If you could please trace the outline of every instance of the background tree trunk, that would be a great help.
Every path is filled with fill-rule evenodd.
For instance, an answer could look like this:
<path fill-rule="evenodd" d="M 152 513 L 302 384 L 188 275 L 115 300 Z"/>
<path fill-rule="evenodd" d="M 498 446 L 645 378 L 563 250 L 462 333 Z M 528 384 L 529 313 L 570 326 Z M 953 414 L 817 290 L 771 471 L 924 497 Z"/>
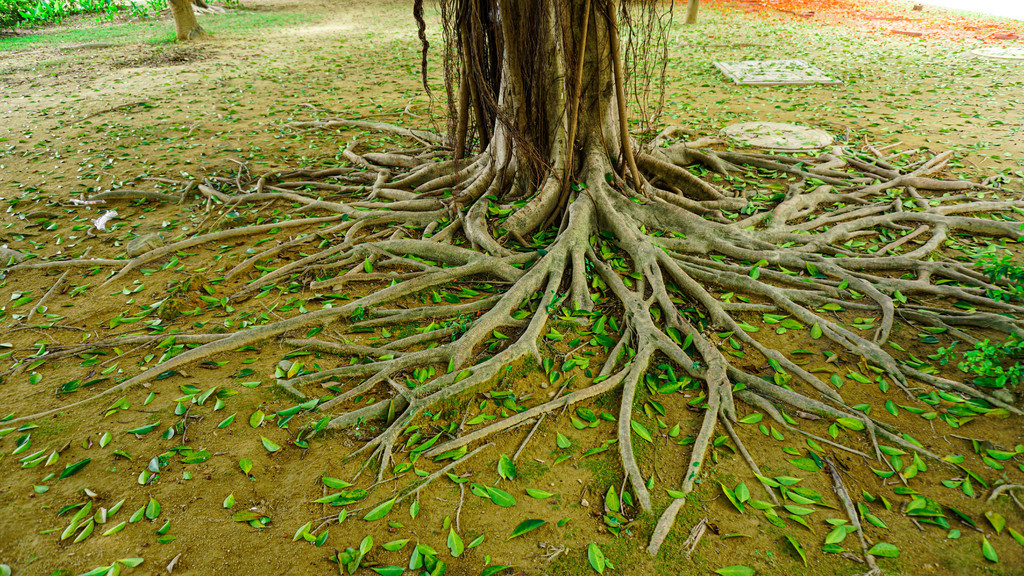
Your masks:
<path fill-rule="evenodd" d="M 689 0 L 687 8 L 687 13 L 685 23 L 688 24 L 696 24 L 698 19 L 699 3 L 700 0 Z"/>
<path fill-rule="evenodd" d="M 195 15 L 191 0 L 168 0 L 175 21 L 176 33 L 176 40 L 181 41 L 195 40 L 207 38 L 211 35 L 201 27 Z"/>

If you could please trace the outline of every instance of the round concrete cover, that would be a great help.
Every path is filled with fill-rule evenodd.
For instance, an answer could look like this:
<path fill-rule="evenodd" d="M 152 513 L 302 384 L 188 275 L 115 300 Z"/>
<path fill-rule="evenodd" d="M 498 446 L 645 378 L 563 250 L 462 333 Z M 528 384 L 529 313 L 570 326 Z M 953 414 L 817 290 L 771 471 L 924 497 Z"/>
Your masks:
<path fill-rule="evenodd" d="M 989 47 L 973 50 L 971 53 L 977 56 L 993 59 L 1016 60 L 1024 60 L 1024 47 Z"/>
<path fill-rule="evenodd" d="M 783 151 L 804 151 L 821 149 L 831 144 L 834 138 L 826 132 L 806 126 L 787 123 L 765 122 L 748 122 L 729 126 L 724 129 L 723 133 L 728 137 L 747 145 L 768 150 Z"/>

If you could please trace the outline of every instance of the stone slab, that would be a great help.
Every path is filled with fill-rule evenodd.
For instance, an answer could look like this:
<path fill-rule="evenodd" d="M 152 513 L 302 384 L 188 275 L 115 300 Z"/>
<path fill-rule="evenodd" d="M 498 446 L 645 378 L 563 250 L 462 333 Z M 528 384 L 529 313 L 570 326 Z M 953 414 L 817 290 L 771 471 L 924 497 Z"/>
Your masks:
<path fill-rule="evenodd" d="M 1010 47 L 989 47 L 972 50 L 970 54 L 983 58 L 1005 60 L 1024 60 L 1024 46 L 1014 46 Z"/>
<path fill-rule="evenodd" d="M 832 136 L 822 130 L 796 124 L 771 122 L 749 122 L 728 126 L 722 131 L 725 136 L 740 143 L 753 147 L 769 150 L 784 152 L 811 151 L 820 149 L 830 145 L 833 141 Z"/>

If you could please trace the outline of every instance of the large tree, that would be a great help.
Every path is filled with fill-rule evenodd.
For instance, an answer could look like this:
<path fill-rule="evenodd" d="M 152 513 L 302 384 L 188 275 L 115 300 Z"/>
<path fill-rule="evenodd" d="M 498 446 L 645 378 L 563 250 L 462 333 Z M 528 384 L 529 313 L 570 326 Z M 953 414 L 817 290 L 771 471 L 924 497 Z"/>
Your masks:
<path fill-rule="evenodd" d="M 542 345 L 556 316 L 576 323 L 581 348 L 598 358 L 595 369 L 568 382 L 556 393 L 475 431 L 444 440 L 415 455 L 460 454 L 490 436 L 539 419 L 549 412 L 605 394 L 619 398 L 617 449 L 638 508 L 651 512 L 650 467 L 634 457 L 634 410 L 647 391 L 646 375 L 667 364 L 673 381 L 692 383 L 701 415 L 679 490 L 650 537 L 649 551 L 655 555 L 699 477 L 715 430 L 725 430 L 759 479 L 758 454 L 749 454 L 733 428 L 740 404 L 762 410 L 779 426 L 837 450 L 865 455 L 893 467 L 880 443 L 922 460 L 941 462 L 935 443 L 911 441 L 890 423 L 851 408 L 847 388 L 839 389 L 750 323 L 760 318 L 827 343 L 867 381 L 917 402 L 920 389 L 941 391 L 979 410 L 1022 411 L 971 383 L 919 369 L 888 346 L 892 332 L 907 323 L 951 331 L 972 342 L 969 327 L 1022 337 L 1019 303 L 989 297 L 1006 287 L 1006 280 L 987 276 L 967 263 L 935 256 L 959 235 L 1020 239 L 1022 225 L 1011 216 L 1024 202 L 995 200 L 980 183 L 933 178 L 951 158 L 944 153 L 909 162 L 840 146 L 813 157 L 743 153 L 672 142 L 673 129 L 641 143 L 630 132 L 628 95 L 662 73 L 665 14 L 660 3 L 610 0 L 443 0 L 441 4 L 450 122 L 447 136 L 383 124 L 344 121 L 299 123 L 302 128 L 349 126 L 397 132 L 424 145 L 405 154 L 344 150 L 347 166 L 210 179 L 192 189 L 227 207 L 254 202 L 289 202 L 320 216 L 281 223 L 226 228 L 142 252 L 129 261 L 73 261 L 54 265 L 122 266 L 106 285 L 179 250 L 282 228 L 310 233 L 255 252 L 224 275 L 233 307 L 282 282 L 319 294 L 347 288 L 360 295 L 349 302 L 229 334 L 188 333 L 177 336 L 177 344 L 200 343 L 82 403 L 149 381 L 160 373 L 268 339 L 341 355 L 340 366 L 316 371 L 283 364 L 278 384 L 300 398 L 318 398 L 314 383 L 333 383 L 339 391 L 316 407 L 333 418 L 302 430 L 297 443 L 326 428 L 352 428 L 374 420 L 384 425 L 358 452 L 370 453 L 384 475 L 411 423 L 441 402 L 504 384 L 508 368 L 536 362 L 549 376 L 572 367 L 573 351 L 561 351 L 558 363 Z M 312 326 L 340 324 L 365 329 L 418 326 L 423 321 L 432 329 L 375 341 L 330 341 L 288 335 Z M 790 415 L 803 414 L 862 431 L 869 450 L 859 450 L 802 429 Z M 252 267 L 325 240 L 327 244 L 257 276 Z M 837 472 L 834 483 L 853 525 L 861 526 Z M 427 56 L 421 1 L 416 2 L 426 76 Z M 501 288 L 489 293 L 467 287 L 482 284 Z M 958 301 L 978 309 L 971 314 L 952 306 Z M 431 300 L 442 288 L 464 289 Z M 854 316 L 875 319 L 854 329 Z M 70 404 L 12 422 L 69 409 Z M 764 488 L 775 499 L 776 485 Z"/>

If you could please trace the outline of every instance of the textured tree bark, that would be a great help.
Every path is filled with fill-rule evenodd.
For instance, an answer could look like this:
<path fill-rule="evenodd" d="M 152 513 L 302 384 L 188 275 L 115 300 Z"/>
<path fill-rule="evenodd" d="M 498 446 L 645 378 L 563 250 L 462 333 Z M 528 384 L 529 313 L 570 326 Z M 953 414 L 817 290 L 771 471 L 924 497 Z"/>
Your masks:
<path fill-rule="evenodd" d="M 624 119 L 620 118 L 616 73 L 622 69 L 613 64 L 611 33 L 616 23 L 608 17 L 619 9 L 619 1 L 597 2 L 536 3 L 526 0 L 502 0 L 499 5 L 505 54 L 495 123 L 490 131 L 495 135 L 489 150 L 512 163 L 514 181 L 505 194 L 508 200 L 533 196 L 523 209 L 515 213 L 506 223 L 507 230 L 516 235 L 525 235 L 563 215 L 571 195 L 568 190 L 574 177 L 581 173 L 585 154 L 576 154 L 580 150 L 600 150 L 603 157 L 631 165 L 630 158 L 621 158 L 628 135 L 623 133 Z M 494 146 L 506 146 L 508 151 L 502 153 Z"/>
<path fill-rule="evenodd" d="M 168 0 L 175 21 L 176 33 L 176 40 L 183 41 L 197 40 L 210 37 L 210 34 L 201 27 L 196 17 L 191 0 Z"/>

